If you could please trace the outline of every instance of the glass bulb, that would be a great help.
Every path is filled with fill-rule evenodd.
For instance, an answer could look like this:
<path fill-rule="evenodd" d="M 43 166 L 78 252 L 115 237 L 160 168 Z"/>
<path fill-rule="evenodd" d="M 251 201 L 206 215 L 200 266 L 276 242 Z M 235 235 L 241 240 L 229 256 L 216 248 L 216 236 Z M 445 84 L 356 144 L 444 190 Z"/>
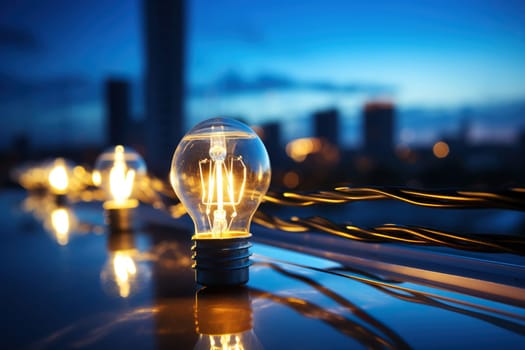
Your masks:
<path fill-rule="evenodd" d="M 245 240 L 250 237 L 250 224 L 253 216 L 268 189 L 271 178 L 270 160 L 263 143 L 252 129 L 240 122 L 231 119 L 213 118 L 198 124 L 185 135 L 177 147 L 173 157 L 170 175 L 171 183 L 178 197 L 194 222 L 195 233 L 193 237 L 197 275 L 197 282 L 204 285 L 225 284 L 244 284 L 248 278 L 249 254 L 249 244 Z"/>
<path fill-rule="evenodd" d="M 249 229 L 252 217 L 269 187 L 271 174 L 269 158 L 263 143 L 252 129 L 238 121 L 221 118 L 214 118 L 198 124 L 185 135 L 178 146 L 173 157 L 170 178 L 173 188 L 194 222 L 196 238 L 227 238 L 249 234 Z"/>
<path fill-rule="evenodd" d="M 137 206 L 138 202 L 133 198 L 136 193 L 137 187 L 137 183 L 142 180 L 146 173 L 146 166 L 144 161 L 140 155 L 132 149 L 121 145 L 118 145 L 105 151 L 98 157 L 95 165 L 95 169 L 92 174 L 92 179 L 94 184 L 101 187 L 106 194 L 107 199 L 105 206 L 112 208 L 125 208 Z"/>

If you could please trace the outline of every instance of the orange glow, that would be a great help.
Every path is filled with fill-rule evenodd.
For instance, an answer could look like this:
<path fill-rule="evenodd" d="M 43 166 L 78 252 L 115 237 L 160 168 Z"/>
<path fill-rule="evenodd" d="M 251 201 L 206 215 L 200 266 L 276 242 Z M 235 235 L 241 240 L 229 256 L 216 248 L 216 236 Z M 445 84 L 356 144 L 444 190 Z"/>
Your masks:
<path fill-rule="evenodd" d="M 283 178 L 283 182 L 285 186 L 292 189 L 298 186 L 299 182 L 300 179 L 298 174 L 297 173 L 293 171 L 290 171 L 286 173 Z"/>
<path fill-rule="evenodd" d="M 321 141 L 317 138 L 299 138 L 288 143 L 286 147 L 286 151 L 287 155 L 295 161 L 300 162 L 304 161 L 309 154 L 319 152 L 321 149 Z"/>
<path fill-rule="evenodd" d="M 433 150 L 433 152 L 434 156 L 441 159 L 447 157 L 449 153 L 449 148 L 448 144 L 442 141 L 439 141 L 435 143 L 432 150 Z"/>

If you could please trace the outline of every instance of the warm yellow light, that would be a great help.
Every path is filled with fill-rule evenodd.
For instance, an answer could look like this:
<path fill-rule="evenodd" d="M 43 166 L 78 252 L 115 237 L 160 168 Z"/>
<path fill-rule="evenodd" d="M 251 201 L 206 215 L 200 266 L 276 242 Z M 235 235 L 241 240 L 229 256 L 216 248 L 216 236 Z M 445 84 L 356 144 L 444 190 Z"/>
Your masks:
<path fill-rule="evenodd" d="M 113 198 L 116 203 L 125 203 L 129 198 L 133 189 L 133 187 L 135 176 L 135 171 L 127 168 L 124 156 L 124 147 L 119 145 L 115 147 L 114 160 L 114 164 L 110 171 L 109 178 L 110 192 Z"/>
<path fill-rule="evenodd" d="M 64 208 L 55 208 L 51 213 L 51 222 L 52 228 L 58 243 L 63 246 L 68 244 L 69 238 L 69 233 L 71 224 L 69 215 L 68 211 Z"/>
<path fill-rule="evenodd" d="M 286 149 L 287 155 L 295 161 L 300 162 L 304 161 L 309 154 L 318 152 L 322 149 L 321 141 L 317 138 L 300 138 L 294 140 L 287 144 Z"/>
<path fill-rule="evenodd" d="M 447 143 L 442 141 L 439 141 L 435 143 L 432 150 L 433 150 L 433 152 L 434 156 L 441 159 L 447 157 L 449 153 L 449 147 Z"/>
<path fill-rule="evenodd" d="M 95 170 L 92 173 L 92 181 L 95 186 L 100 186 L 102 181 L 101 175 L 100 172 L 101 171 Z"/>
<path fill-rule="evenodd" d="M 245 350 L 244 346 L 241 341 L 239 336 L 227 334 L 218 336 L 210 335 L 210 350 Z"/>
<path fill-rule="evenodd" d="M 237 215 L 236 207 L 239 203 L 243 195 L 246 182 L 246 167 L 241 157 L 231 158 L 226 162 L 227 147 L 226 149 L 226 138 L 224 132 L 216 131 L 210 137 L 209 158 L 203 159 L 199 161 L 199 165 L 202 194 L 201 202 L 206 208 L 206 214 L 211 225 L 211 235 L 219 237 L 230 231 L 231 222 Z M 230 220 L 227 219 L 227 215 L 225 207 L 231 209 Z"/>
<path fill-rule="evenodd" d="M 115 276 L 115 279 L 119 289 L 119 295 L 124 298 L 128 297 L 130 295 L 131 287 L 131 282 L 137 272 L 136 265 L 129 252 L 124 251 L 120 251 L 115 253 L 112 263 Z"/>
<path fill-rule="evenodd" d="M 53 169 L 49 172 L 48 179 L 49 183 L 53 191 L 58 194 L 62 194 L 66 192 L 69 182 L 68 175 L 65 163 L 63 159 L 57 159 L 54 163 Z"/>

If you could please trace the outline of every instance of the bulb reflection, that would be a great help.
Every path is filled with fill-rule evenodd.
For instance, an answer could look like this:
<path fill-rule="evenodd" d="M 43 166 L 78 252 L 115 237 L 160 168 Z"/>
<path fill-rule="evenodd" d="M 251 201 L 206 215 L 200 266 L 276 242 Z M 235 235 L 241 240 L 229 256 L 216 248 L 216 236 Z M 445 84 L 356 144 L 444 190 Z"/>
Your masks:
<path fill-rule="evenodd" d="M 199 335 L 198 341 L 194 348 L 196 350 L 225 350 L 264 349 L 253 331 L 251 302 L 248 289 L 244 288 L 228 288 L 224 289 L 208 288 L 203 288 L 197 292 L 195 303 L 196 330 Z"/>
<path fill-rule="evenodd" d="M 194 348 L 197 349 L 222 350 L 244 350 L 245 348 L 241 340 L 241 335 L 221 335 L 219 336 L 209 335 L 207 341 L 199 340 L 200 346 Z M 205 343 L 209 342 L 209 346 Z"/>
<path fill-rule="evenodd" d="M 59 245 L 63 246 L 68 244 L 69 240 L 69 235 L 72 221 L 70 217 L 71 215 L 70 211 L 63 207 L 59 207 L 52 210 L 50 215 L 51 221 L 51 227 L 57 241 Z"/>
<path fill-rule="evenodd" d="M 149 277 L 149 269 L 142 263 L 144 259 L 141 254 L 135 247 L 133 235 L 131 232 L 110 232 L 108 236 L 107 248 L 109 255 L 100 275 L 102 286 L 104 290 L 107 294 L 115 296 L 117 295 L 121 298 L 127 298 L 134 294 L 142 288 Z"/>
<path fill-rule="evenodd" d="M 70 207 L 65 205 L 58 205 L 53 196 L 29 195 L 24 201 L 22 207 L 24 211 L 32 214 L 38 221 L 42 223 L 46 232 L 52 235 L 54 239 L 60 246 L 64 246 L 68 244 L 73 233 L 78 234 L 83 227 L 83 226 L 78 220 L 74 210 Z"/>
<path fill-rule="evenodd" d="M 131 285 L 137 273 L 137 270 L 135 262 L 132 257 L 132 251 L 117 251 L 114 255 L 112 261 L 113 266 L 113 270 L 115 277 L 115 281 L 117 284 L 120 297 L 126 298 L 130 295 Z"/>

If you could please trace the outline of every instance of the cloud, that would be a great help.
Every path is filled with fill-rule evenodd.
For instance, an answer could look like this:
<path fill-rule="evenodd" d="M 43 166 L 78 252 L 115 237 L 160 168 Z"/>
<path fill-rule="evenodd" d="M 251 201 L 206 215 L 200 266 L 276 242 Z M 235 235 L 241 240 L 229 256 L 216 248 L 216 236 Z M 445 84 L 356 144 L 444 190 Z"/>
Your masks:
<path fill-rule="evenodd" d="M 203 96 L 211 93 L 215 95 L 227 96 L 245 94 L 254 94 L 277 90 L 284 91 L 298 90 L 331 93 L 371 93 L 375 94 L 386 93 L 392 93 L 397 90 L 394 86 L 384 84 L 368 83 L 349 83 L 343 84 L 320 80 L 308 81 L 297 80 L 280 74 L 270 73 L 263 73 L 253 78 L 247 78 L 234 71 L 229 71 L 217 80 L 206 85 L 195 86 L 191 90 L 192 96 Z"/>
<path fill-rule="evenodd" d="M 33 52 L 37 51 L 42 48 L 42 44 L 33 33 L 27 31 L 22 29 L 0 25 L 0 50 L 10 50 L 18 52 Z"/>

